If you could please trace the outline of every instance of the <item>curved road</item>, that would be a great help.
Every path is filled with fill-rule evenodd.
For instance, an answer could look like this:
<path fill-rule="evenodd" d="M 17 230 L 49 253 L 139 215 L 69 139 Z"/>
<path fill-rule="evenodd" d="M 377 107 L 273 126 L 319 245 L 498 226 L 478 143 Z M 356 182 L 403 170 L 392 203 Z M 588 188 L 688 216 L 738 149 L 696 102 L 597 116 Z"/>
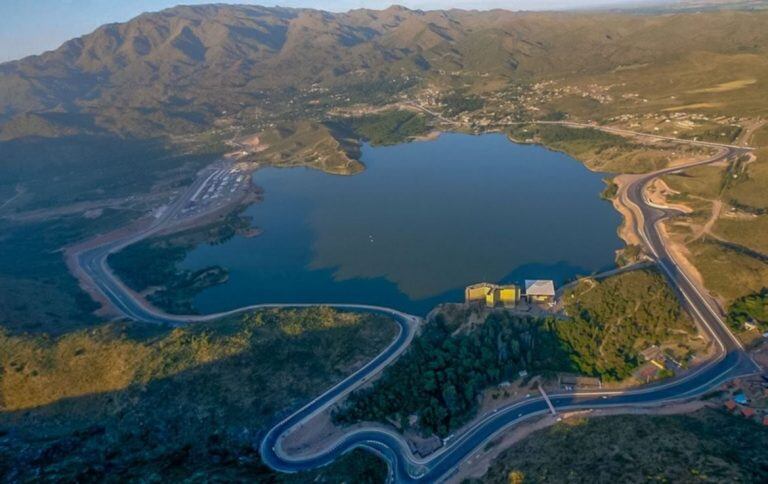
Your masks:
<path fill-rule="evenodd" d="M 424 460 L 414 456 L 400 435 L 384 427 L 372 426 L 350 431 L 317 454 L 297 457 L 288 456 L 282 451 L 281 438 L 291 429 L 334 404 L 388 365 L 408 347 L 419 325 L 420 318 L 387 308 L 362 305 L 322 303 L 341 309 L 371 311 L 391 316 L 399 325 L 399 334 L 386 349 L 362 368 L 273 426 L 262 441 L 261 455 L 266 464 L 279 471 L 294 472 L 311 469 L 327 464 L 356 447 L 365 447 L 379 454 L 389 462 L 393 480 L 397 482 L 433 482 L 445 479 L 477 448 L 513 424 L 547 412 L 548 408 L 543 398 L 531 398 L 500 409 L 486 416 L 463 431 L 448 444 Z M 728 379 L 753 373 L 759 370 L 727 328 L 712 301 L 684 273 L 669 254 L 659 233 L 658 223 L 666 216 L 665 211 L 652 207 L 644 197 L 644 187 L 655 177 L 694 166 L 720 161 L 742 153 L 749 149 L 723 145 L 721 153 L 709 159 L 636 177 L 619 194 L 625 203 L 632 208 L 639 223 L 639 231 L 647 252 L 651 254 L 673 284 L 687 307 L 718 347 L 718 356 L 689 374 L 669 382 L 624 392 L 586 392 L 555 394 L 549 396 L 555 407 L 560 410 L 652 405 L 689 398 L 705 393 Z M 74 255 L 87 281 L 99 290 L 119 312 L 132 319 L 174 325 L 214 319 L 227 315 L 259 308 L 288 307 L 306 307 L 312 304 L 278 304 L 254 305 L 223 313 L 198 316 L 183 316 L 166 314 L 149 305 L 129 290 L 110 270 L 106 263 L 108 255 L 166 228 L 188 196 L 197 188 L 194 184 L 165 214 L 148 227 L 132 236 L 80 251 Z"/>

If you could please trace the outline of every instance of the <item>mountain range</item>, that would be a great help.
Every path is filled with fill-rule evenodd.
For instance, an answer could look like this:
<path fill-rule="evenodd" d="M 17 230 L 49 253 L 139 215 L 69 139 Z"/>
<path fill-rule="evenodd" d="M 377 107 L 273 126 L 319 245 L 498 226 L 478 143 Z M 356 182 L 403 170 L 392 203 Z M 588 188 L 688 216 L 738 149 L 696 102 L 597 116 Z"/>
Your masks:
<path fill-rule="evenodd" d="M 374 86 L 386 80 L 407 79 L 405 86 L 482 89 L 546 79 L 610 74 L 625 67 L 655 65 L 662 68 L 705 53 L 765 55 L 768 44 L 768 13 L 736 11 L 658 15 L 610 13 L 519 13 L 507 11 L 423 11 L 394 7 L 380 11 L 362 9 L 337 14 L 317 10 L 223 5 L 179 6 L 139 16 L 127 22 L 106 25 L 89 34 L 66 42 L 57 50 L 0 65 L 0 139 L 91 133 L 107 133 L 138 137 L 199 132 L 220 118 L 239 114 L 258 117 L 262 113 L 283 110 L 296 93 L 315 88 L 331 93 L 357 86 Z"/>

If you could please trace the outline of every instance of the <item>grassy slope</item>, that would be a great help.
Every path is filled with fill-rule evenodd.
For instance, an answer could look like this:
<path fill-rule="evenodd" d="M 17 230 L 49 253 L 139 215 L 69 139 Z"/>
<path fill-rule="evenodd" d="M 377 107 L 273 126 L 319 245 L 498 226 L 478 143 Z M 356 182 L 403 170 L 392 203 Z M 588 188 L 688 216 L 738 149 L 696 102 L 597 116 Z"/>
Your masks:
<path fill-rule="evenodd" d="M 265 145 L 266 149 L 258 155 L 260 159 L 270 164 L 283 167 L 292 166 L 308 166 L 320 169 L 328 173 L 348 175 L 356 173 L 364 169 L 358 160 L 359 156 L 359 147 L 357 141 L 348 137 L 347 135 L 324 124 L 301 121 L 294 124 L 290 124 L 275 128 L 268 129 L 260 135 L 260 141 Z"/>
<path fill-rule="evenodd" d="M 759 291 L 768 284 L 768 264 L 747 254 L 727 247 L 713 240 L 699 240 L 689 245 L 688 248 L 692 256 L 692 261 L 700 271 L 707 287 L 730 302 L 736 299 Z"/>
<path fill-rule="evenodd" d="M 39 471 L 49 478 L 152 478 L 188 478 L 199 472 L 214 472 L 242 479 L 275 479 L 259 462 L 254 446 L 265 426 L 280 410 L 298 405 L 365 362 L 394 337 L 394 324 L 384 317 L 337 312 L 320 308 L 296 311 L 265 311 L 229 318 L 225 321 L 170 331 L 152 327 L 110 325 L 94 331 L 75 332 L 56 339 L 41 337 L 10 337 L 0 333 L 0 367 L 3 371 L 0 389 L 0 435 L 11 435 L 0 442 L 0 474 L 16 470 L 21 481 Z"/>
<path fill-rule="evenodd" d="M 683 482 L 764 482 L 768 477 L 768 456 L 764 451 L 768 443 L 768 429 L 718 410 L 705 409 L 687 416 L 620 416 L 567 420 L 552 427 L 539 431 L 502 453 L 482 479 L 483 483 L 511 483 L 510 474 L 515 471 L 524 475 L 524 482 Z"/>

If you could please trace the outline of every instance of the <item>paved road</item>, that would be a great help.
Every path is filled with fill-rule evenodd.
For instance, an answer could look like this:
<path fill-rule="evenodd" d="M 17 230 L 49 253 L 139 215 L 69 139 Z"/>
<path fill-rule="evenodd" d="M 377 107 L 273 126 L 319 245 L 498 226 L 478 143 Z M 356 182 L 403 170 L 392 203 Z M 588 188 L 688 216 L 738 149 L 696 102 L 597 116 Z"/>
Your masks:
<path fill-rule="evenodd" d="M 408 347 L 419 324 L 419 318 L 392 309 L 365 305 L 325 304 L 343 309 L 371 311 L 389 315 L 398 323 L 400 330 L 397 337 L 384 351 L 358 371 L 273 426 L 262 441 L 261 454 L 265 463 L 277 470 L 294 472 L 311 469 L 327 464 L 355 447 L 364 447 L 374 450 L 389 462 L 393 480 L 397 482 L 433 482 L 442 480 L 484 443 L 501 431 L 516 423 L 547 412 L 547 406 L 542 398 L 534 398 L 506 407 L 486 416 L 427 459 L 420 459 L 414 456 L 401 436 L 390 430 L 378 427 L 363 428 L 348 433 L 316 455 L 297 457 L 288 456 L 281 450 L 280 439 L 287 431 L 338 401 L 389 364 Z M 587 408 L 594 409 L 615 406 L 631 406 L 654 405 L 699 395 L 731 378 L 755 372 L 757 368 L 725 326 L 708 298 L 687 278 L 667 252 L 658 231 L 658 222 L 665 216 L 664 212 L 649 206 L 643 197 L 643 187 L 656 176 L 685 168 L 678 167 L 635 178 L 622 195 L 640 211 L 643 223 L 641 233 L 645 245 L 674 284 L 692 313 L 717 344 L 720 350 L 718 357 L 690 374 L 673 381 L 632 391 L 618 392 L 567 393 L 549 395 L 557 410 Z M 148 305 L 126 288 L 105 263 L 109 254 L 167 228 L 187 200 L 200 186 L 195 183 L 154 223 L 136 234 L 76 254 L 77 260 L 90 282 L 102 292 L 117 310 L 129 318 L 144 321 L 176 325 L 212 319 L 247 310 L 274 307 L 305 307 L 311 304 L 296 304 L 254 305 L 228 312 L 201 316 L 183 316 L 166 314 Z M 723 154 L 689 166 L 713 162 L 739 154 L 739 148 L 725 147 Z"/>

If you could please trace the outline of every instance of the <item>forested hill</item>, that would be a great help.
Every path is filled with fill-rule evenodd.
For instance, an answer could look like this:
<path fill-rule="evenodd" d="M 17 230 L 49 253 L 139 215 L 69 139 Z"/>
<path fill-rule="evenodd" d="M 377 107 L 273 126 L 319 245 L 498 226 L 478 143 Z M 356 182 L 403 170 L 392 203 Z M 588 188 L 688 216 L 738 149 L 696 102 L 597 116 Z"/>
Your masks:
<path fill-rule="evenodd" d="M 32 135 L 51 136 L 105 132 L 137 136 L 182 133 L 210 128 L 214 121 L 235 117 L 239 121 L 257 119 L 262 113 L 282 111 L 298 92 L 315 89 L 336 104 L 355 99 L 350 90 L 395 94 L 416 86 L 471 86 L 478 89 L 497 89 L 513 82 L 587 74 L 606 75 L 629 66 L 668 65 L 694 53 L 764 55 L 768 46 L 768 14 L 759 12 L 720 12 L 654 16 L 606 13 L 517 13 L 506 11 L 415 11 L 396 6 L 382 11 L 356 10 L 345 13 L 253 6 L 206 5 L 177 7 L 155 13 L 144 14 L 124 23 L 106 25 L 53 51 L 0 65 L 0 140 Z"/>

